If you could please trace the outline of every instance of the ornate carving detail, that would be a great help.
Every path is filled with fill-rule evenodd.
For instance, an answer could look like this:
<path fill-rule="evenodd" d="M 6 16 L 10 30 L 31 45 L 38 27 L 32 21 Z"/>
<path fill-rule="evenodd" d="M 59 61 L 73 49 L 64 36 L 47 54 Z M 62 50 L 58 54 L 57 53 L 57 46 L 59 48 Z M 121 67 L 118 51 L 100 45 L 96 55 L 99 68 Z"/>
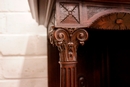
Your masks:
<path fill-rule="evenodd" d="M 81 45 L 84 45 L 84 40 L 85 42 L 88 38 L 88 34 L 87 31 L 83 29 L 67 28 L 54 28 L 54 31 L 50 32 L 50 39 L 51 43 L 56 45 L 58 48 L 60 52 L 60 61 L 76 61 L 77 52 L 77 48 L 80 42 Z"/>
<path fill-rule="evenodd" d="M 60 66 L 60 87 L 77 87 L 76 75 L 76 71 L 77 57 L 77 48 L 79 44 L 84 45 L 84 40 L 85 42 L 88 38 L 88 32 L 84 29 L 68 28 L 56 28 L 52 27 L 53 29 L 53 31 L 50 31 L 49 35 L 51 43 L 51 44 L 55 44 L 58 48 L 60 52 L 59 54 L 60 56 L 60 62 L 59 60 Z"/>
<path fill-rule="evenodd" d="M 79 4 L 77 3 L 72 3 L 74 4 L 68 3 L 60 3 L 60 22 L 63 23 L 70 23 L 68 24 L 72 23 L 74 24 L 77 23 L 75 24 L 80 23 L 79 12 Z"/>
<path fill-rule="evenodd" d="M 106 29 L 110 30 L 114 30 L 112 29 L 117 30 L 126 30 L 130 29 L 130 23 L 129 25 L 130 21 L 130 14 L 128 13 L 114 13 L 106 15 L 102 17 L 101 17 L 94 22 L 90 27 L 92 28 L 99 29 L 103 29 L 108 30 Z"/>
<path fill-rule="evenodd" d="M 109 7 L 110 8 L 103 7 L 93 6 L 89 6 L 88 5 L 87 10 L 88 19 L 92 17 L 96 14 L 100 12 L 102 12 L 106 10 L 113 9 Z"/>

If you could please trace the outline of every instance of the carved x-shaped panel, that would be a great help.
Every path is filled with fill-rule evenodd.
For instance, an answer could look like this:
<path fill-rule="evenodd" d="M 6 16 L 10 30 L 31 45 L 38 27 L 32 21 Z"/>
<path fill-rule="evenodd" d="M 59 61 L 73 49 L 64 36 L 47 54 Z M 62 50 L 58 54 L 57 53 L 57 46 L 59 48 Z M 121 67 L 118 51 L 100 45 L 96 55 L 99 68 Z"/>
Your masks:
<path fill-rule="evenodd" d="M 74 4 L 68 3 L 60 3 L 60 22 L 63 23 L 67 23 L 71 24 L 69 23 L 75 24 L 80 23 L 79 12 L 79 3 L 72 3 Z"/>

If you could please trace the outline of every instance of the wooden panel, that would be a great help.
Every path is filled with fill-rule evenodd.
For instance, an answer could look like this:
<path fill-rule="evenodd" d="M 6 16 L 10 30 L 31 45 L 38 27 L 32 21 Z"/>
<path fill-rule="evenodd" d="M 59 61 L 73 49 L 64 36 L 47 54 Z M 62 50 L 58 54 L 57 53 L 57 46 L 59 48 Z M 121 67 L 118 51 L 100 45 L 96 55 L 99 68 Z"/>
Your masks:
<path fill-rule="evenodd" d="M 109 69 L 107 68 L 109 64 L 107 63 L 109 63 L 107 54 L 107 50 L 106 37 L 107 35 L 104 34 L 106 34 L 105 31 L 88 31 L 89 35 L 89 37 L 88 42 L 87 40 L 85 46 L 81 47 L 81 45 L 78 50 L 78 59 L 77 72 L 78 80 L 80 77 L 84 77 L 85 78 L 84 85 L 83 87 L 104 87 L 109 87 L 109 81 L 107 81 L 107 80 L 109 76 Z M 105 38 L 102 38 L 102 35 L 106 35 L 103 37 Z M 79 85 L 78 87 L 82 87 L 82 86 Z"/>
<path fill-rule="evenodd" d="M 116 31 L 116 35 L 114 34 L 110 34 L 113 36 L 112 39 L 114 41 L 110 42 L 109 49 L 110 65 L 110 84 L 111 82 L 110 86 L 113 87 L 130 87 L 130 68 L 129 70 L 130 65 L 129 60 L 130 62 L 130 44 L 129 39 L 130 35 L 130 31 Z"/>
<path fill-rule="evenodd" d="M 78 61 L 77 70 L 78 70 L 77 74 L 78 78 L 77 77 L 78 81 L 80 77 L 84 77 L 84 86 L 81 86 L 81 84 L 78 85 L 78 87 L 117 87 L 130 87 L 130 68 L 129 70 L 130 62 L 129 64 L 130 58 L 130 53 L 129 55 L 130 49 L 130 43 L 128 40 L 130 36 L 130 31 L 105 31 L 101 30 L 97 31 L 91 31 L 88 31 L 89 35 L 89 38 L 85 45 L 83 47 L 79 47 L 78 52 Z"/>
<path fill-rule="evenodd" d="M 80 25 L 80 6 L 79 2 L 59 2 L 58 4 L 57 2 L 56 8 L 57 6 L 56 10 L 57 9 L 56 15 L 57 17 L 56 16 L 57 25 L 63 26 L 62 27 L 67 25 L 70 26 Z"/>
<path fill-rule="evenodd" d="M 48 87 L 60 87 L 60 66 L 58 62 L 59 62 L 59 52 L 56 46 L 54 46 L 49 43 L 48 44 Z M 44 87 L 44 85 L 42 86 Z"/>
<path fill-rule="evenodd" d="M 130 0 L 82 0 L 85 1 L 89 1 L 102 2 L 109 2 L 122 3 L 130 3 Z"/>
<path fill-rule="evenodd" d="M 85 1 L 89 2 L 87 1 L 98 2 L 112 2 L 123 3 L 130 2 L 130 0 L 57 0 L 60 1 Z"/>

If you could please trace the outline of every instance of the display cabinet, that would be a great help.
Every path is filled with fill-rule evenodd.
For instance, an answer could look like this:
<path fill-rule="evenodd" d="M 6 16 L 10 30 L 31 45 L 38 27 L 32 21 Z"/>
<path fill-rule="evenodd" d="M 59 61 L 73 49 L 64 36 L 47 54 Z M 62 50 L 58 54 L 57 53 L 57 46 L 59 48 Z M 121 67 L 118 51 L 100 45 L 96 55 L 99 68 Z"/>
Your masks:
<path fill-rule="evenodd" d="M 57 1 L 51 0 L 54 2 L 50 4 L 51 9 L 49 11 L 49 19 L 47 20 L 48 36 L 48 79 L 49 87 L 113 87 L 111 86 L 120 87 L 129 87 L 130 85 L 129 65 L 130 55 L 129 56 L 130 48 L 129 44 L 130 30 L 130 0 L 55 0 Z M 39 10 L 39 19 L 41 15 Z"/>

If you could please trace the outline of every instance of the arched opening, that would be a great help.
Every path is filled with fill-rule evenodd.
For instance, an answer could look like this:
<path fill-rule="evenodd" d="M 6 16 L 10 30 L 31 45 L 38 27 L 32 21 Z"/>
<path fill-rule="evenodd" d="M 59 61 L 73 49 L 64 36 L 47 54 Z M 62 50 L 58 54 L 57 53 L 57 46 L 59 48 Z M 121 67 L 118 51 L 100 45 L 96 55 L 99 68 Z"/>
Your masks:
<path fill-rule="evenodd" d="M 108 30 L 129 30 L 130 28 L 130 24 L 129 26 L 130 20 L 130 14 L 128 13 L 121 12 L 119 13 L 113 13 L 102 16 L 95 21 L 93 23 L 90 27 L 91 28 L 99 29 Z"/>
<path fill-rule="evenodd" d="M 113 14 L 109 14 L 98 19 L 90 26 L 91 28 L 92 29 L 88 30 L 89 36 L 89 38 L 84 46 L 80 46 L 78 50 L 78 59 L 77 72 L 78 82 L 79 87 L 83 87 L 80 85 L 84 85 L 84 87 L 126 87 L 130 87 L 130 69 L 129 71 L 130 62 L 129 64 L 130 58 L 130 44 L 129 40 L 130 36 L 130 30 L 129 32 L 130 26 L 129 28 L 130 19 L 130 15 L 127 13 L 111 13 Z M 84 78 L 83 84 L 80 83 L 80 79 L 81 77 Z"/>

